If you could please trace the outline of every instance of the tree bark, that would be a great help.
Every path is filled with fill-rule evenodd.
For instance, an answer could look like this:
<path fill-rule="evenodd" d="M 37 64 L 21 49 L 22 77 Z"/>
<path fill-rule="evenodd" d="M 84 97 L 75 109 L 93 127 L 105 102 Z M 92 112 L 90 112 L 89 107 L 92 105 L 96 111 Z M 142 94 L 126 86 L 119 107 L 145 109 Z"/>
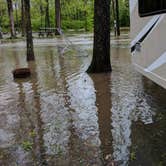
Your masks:
<path fill-rule="evenodd" d="M 112 2 L 112 11 L 113 21 L 114 35 L 117 36 L 117 29 L 116 26 L 117 28 L 116 23 L 116 19 L 115 8 L 115 4 L 114 0 L 110 1 Z"/>
<path fill-rule="evenodd" d="M 116 21 L 117 27 L 116 25 L 117 29 L 117 36 L 120 36 L 120 28 L 119 15 L 119 0 L 116 0 Z"/>
<path fill-rule="evenodd" d="M 87 23 L 88 25 L 87 20 L 87 12 L 86 8 L 87 4 L 87 0 L 84 1 L 85 9 L 84 13 L 85 23 L 85 31 L 89 31 L 88 30 Z"/>
<path fill-rule="evenodd" d="M 30 0 L 24 0 L 25 5 L 25 9 L 26 23 L 26 33 L 27 49 L 27 61 L 30 61 L 35 60 L 33 46 L 32 32 L 31 23 L 30 7 Z"/>
<path fill-rule="evenodd" d="M 10 23 L 10 24 L 11 38 L 15 38 L 16 37 L 15 30 L 14 22 L 13 9 L 13 5 L 12 0 L 7 0 L 8 12 Z"/>
<path fill-rule="evenodd" d="M 0 4 L 1 5 L 0 8 L 0 39 L 3 39 L 2 26 L 3 24 L 2 23 L 3 17 L 5 12 L 3 12 L 7 10 L 4 10 L 2 1 Z"/>
<path fill-rule="evenodd" d="M 24 0 L 21 0 L 21 25 L 22 37 L 26 36 L 25 35 L 25 28 L 26 30 L 25 21 L 25 9 Z"/>
<path fill-rule="evenodd" d="M 44 26 L 43 25 L 43 18 L 42 20 L 43 12 L 43 8 L 42 1 L 40 0 L 40 27 Z"/>
<path fill-rule="evenodd" d="M 110 0 L 95 0 L 94 3 L 94 37 L 93 52 L 93 56 L 91 64 L 87 71 L 89 73 L 95 73 L 108 72 L 112 71 L 110 59 Z"/>
<path fill-rule="evenodd" d="M 3 36 L 1 30 L 1 26 L 0 28 L 0 39 L 3 39 Z"/>
<path fill-rule="evenodd" d="M 15 5 L 14 3 L 15 7 L 15 16 L 16 22 L 15 20 L 15 25 L 16 35 L 19 28 L 18 14 L 18 4 L 17 0 L 15 0 Z"/>
<path fill-rule="evenodd" d="M 55 0 L 55 18 L 56 26 L 55 24 L 56 28 L 58 28 L 60 31 L 61 27 L 61 11 L 60 0 Z"/>

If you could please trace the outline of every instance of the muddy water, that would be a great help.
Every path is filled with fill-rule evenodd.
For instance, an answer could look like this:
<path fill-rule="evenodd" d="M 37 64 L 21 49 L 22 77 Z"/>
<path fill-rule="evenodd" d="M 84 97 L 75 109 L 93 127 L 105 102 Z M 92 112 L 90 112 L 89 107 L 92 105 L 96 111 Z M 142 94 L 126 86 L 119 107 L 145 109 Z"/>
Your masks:
<path fill-rule="evenodd" d="M 128 47 L 128 39 L 125 37 L 119 40 L 112 40 L 112 56 L 113 72 L 110 74 L 95 74 L 89 75 L 85 73 L 90 61 L 92 49 L 92 37 L 84 35 L 76 35 L 70 37 L 74 45 L 66 48 L 67 41 L 63 39 L 35 40 L 35 50 L 36 62 L 27 63 L 25 59 L 25 43 L 5 44 L 0 46 L 0 165 L 5 166 L 43 166 L 47 165 L 52 166 L 98 166 L 109 165 L 125 166 L 130 165 L 151 166 L 166 165 L 166 101 L 166 91 L 134 71 L 130 61 L 130 55 Z M 32 74 L 31 78 L 19 80 L 13 80 L 11 72 L 15 67 L 31 67 Z"/>

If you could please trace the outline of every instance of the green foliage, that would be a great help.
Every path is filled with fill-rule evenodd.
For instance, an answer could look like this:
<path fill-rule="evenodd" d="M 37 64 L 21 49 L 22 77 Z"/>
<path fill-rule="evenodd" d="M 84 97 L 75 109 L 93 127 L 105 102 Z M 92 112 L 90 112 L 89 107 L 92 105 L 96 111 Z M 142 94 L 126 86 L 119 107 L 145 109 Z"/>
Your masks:
<path fill-rule="evenodd" d="M 70 0 L 67 4 L 65 0 L 63 0 L 61 1 L 62 7 L 62 28 L 65 29 L 75 29 L 75 30 L 79 29 L 92 30 L 93 24 L 93 0 Z"/>
<path fill-rule="evenodd" d="M 23 141 L 21 145 L 22 147 L 25 151 L 29 151 L 32 150 L 33 143 L 32 143 L 29 141 L 24 141 L 24 143 Z"/>
<path fill-rule="evenodd" d="M 94 0 L 61 0 L 61 7 L 62 25 L 62 29 L 66 30 L 69 29 L 73 29 L 77 30 L 80 29 L 84 29 L 88 31 L 92 31 L 93 27 L 93 16 L 94 4 Z M 46 5 L 46 0 L 31 0 L 31 13 L 32 25 L 33 31 L 38 31 L 40 27 L 44 27 L 45 25 L 45 15 Z M 129 26 L 129 4 L 128 0 L 119 0 L 120 21 L 120 25 L 124 27 L 125 26 Z M 6 0 L 0 0 L 0 26 L 2 27 L 3 31 L 8 31 L 9 33 L 9 19 L 8 15 L 7 8 Z M 20 27 L 21 25 L 21 1 L 19 0 L 13 0 L 13 4 L 17 3 L 17 11 L 15 7 L 14 10 L 14 14 L 15 22 L 16 26 Z M 53 27 L 55 26 L 55 0 L 49 0 L 49 4 L 50 26 Z M 16 22 L 16 15 L 18 16 L 18 20 Z M 111 15 L 112 20 L 113 20 L 113 16 Z"/>
<path fill-rule="evenodd" d="M 71 29 L 75 29 L 75 30 L 79 29 L 83 29 L 84 27 L 84 22 L 80 20 L 71 20 L 73 21 L 69 20 L 65 20 L 63 21 L 62 22 L 62 26 L 64 30 Z"/>
<path fill-rule="evenodd" d="M 8 19 L 9 21 L 7 13 L 7 8 L 6 1 L 2 0 L 0 0 L 0 26 L 1 26 L 3 31 L 8 28 L 8 23 L 9 25 L 8 21 L 9 23 Z"/>
<path fill-rule="evenodd" d="M 136 155 L 137 151 L 137 146 L 135 146 L 131 148 L 130 157 L 130 161 L 133 161 L 137 159 Z"/>
<path fill-rule="evenodd" d="M 129 1 L 127 0 L 120 0 L 120 4 L 119 8 L 120 12 L 120 26 L 125 27 L 129 26 L 129 22 L 130 24 L 129 19 Z"/>
<path fill-rule="evenodd" d="M 133 150 L 133 152 L 131 152 L 130 157 L 131 162 L 132 161 L 136 160 L 136 154 Z"/>

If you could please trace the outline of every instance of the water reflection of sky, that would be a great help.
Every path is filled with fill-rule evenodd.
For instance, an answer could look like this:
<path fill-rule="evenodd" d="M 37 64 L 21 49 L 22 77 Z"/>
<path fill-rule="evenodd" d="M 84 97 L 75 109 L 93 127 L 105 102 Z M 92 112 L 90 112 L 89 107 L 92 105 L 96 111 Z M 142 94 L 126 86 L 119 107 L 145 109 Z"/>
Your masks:
<path fill-rule="evenodd" d="M 56 162 L 60 165 L 79 165 L 80 163 L 86 165 L 102 165 L 106 163 L 116 163 L 123 166 L 129 165 L 131 161 L 131 148 L 133 143 L 133 124 L 140 121 L 145 127 L 154 123 L 154 117 L 160 108 L 160 103 L 156 102 L 155 107 L 152 101 L 153 95 L 146 93 L 146 89 L 139 74 L 135 72 L 130 64 L 130 58 L 128 49 L 124 48 L 112 48 L 112 56 L 113 70 L 112 74 L 89 75 L 84 72 L 88 65 L 89 57 L 76 57 L 69 49 L 63 56 L 59 54 L 57 47 L 47 46 L 40 48 L 38 45 L 35 49 L 36 57 L 36 64 L 33 63 L 28 65 L 33 69 L 33 75 L 31 79 L 18 81 L 13 81 L 11 73 L 12 69 L 21 65 L 28 66 L 24 60 L 25 51 L 22 47 L 21 51 L 13 46 L 5 49 L 1 46 L 0 63 L 0 121 L 0 157 L 0 163 L 15 163 L 23 165 L 35 163 L 52 163 Z M 22 144 L 27 140 L 33 143 L 32 149 L 28 152 L 24 149 Z M 79 38 L 74 41 L 79 42 Z M 134 139 L 139 140 L 139 138 Z"/>
<path fill-rule="evenodd" d="M 125 57 L 120 58 L 120 57 L 115 60 L 114 63 L 115 68 L 115 72 L 112 73 L 112 79 L 113 77 L 111 90 L 112 94 L 112 99 L 113 105 L 111 110 L 112 114 L 111 121 L 112 119 L 112 124 L 111 122 L 112 128 L 113 144 L 113 148 L 114 150 L 113 155 L 116 161 L 119 161 L 119 165 L 127 165 L 130 158 L 130 147 L 132 143 L 131 136 L 131 126 L 134 121 L 141 121 L 145 124 L 149 124 L 153 123 L 153 114 L 154 114 L 151 107 L 146 101 L 146 97 L 143 91 L 141 82 L 140 77 L 136 72 L 134 72 L 131 66 L 128 66 L 130 62 L 125 63 L 127 56 L 128 51 L 124 49 L 123 56 Z M 118 54 L 118 53 L 122 50 L 118 49 L 113 52 Z"/>

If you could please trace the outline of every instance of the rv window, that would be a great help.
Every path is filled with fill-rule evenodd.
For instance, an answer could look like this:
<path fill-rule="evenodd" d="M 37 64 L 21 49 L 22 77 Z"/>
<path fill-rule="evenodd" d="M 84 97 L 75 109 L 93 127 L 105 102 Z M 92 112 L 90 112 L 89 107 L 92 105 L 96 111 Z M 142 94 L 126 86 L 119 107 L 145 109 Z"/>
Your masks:
<path fill-rule="evenodd" d="M 138 0 L 139 2 L 139 13 L 140 17 L 143 17 L 157 14 L 166 13 L 166 0 Z"/>

